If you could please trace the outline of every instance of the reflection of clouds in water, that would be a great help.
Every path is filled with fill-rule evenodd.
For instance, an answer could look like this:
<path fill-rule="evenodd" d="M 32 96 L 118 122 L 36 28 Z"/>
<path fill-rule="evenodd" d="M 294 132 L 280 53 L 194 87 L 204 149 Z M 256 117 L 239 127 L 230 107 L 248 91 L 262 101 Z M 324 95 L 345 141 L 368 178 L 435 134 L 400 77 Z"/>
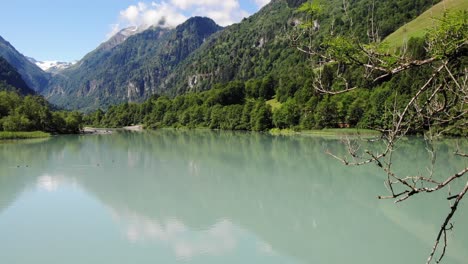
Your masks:
<path fill-rule="evenodd" d="M 60 186 L 67 185 L 65 184 L 70 184 L 70 181 L 65 178 L 65 177 L 60 175 L 58 176 L 54 176 L 46 174 L 39 177 L 38 178 L 36 183 L 36 187 L 41 190 L 43 190 L 49 192 L 53 192 L 58 190 Z M 73 185 L 77 184 L 75 182 L 71 182 L 72 186 Z"/>
<path fill-rule="evenodd" d="M 196 162 L 198 161 L 190 160 L 188 166 L 188 168 L 190 175 L 197 176 L 199 176 L 200 172 L 200 167 L 198 163 Z"/>
<path fill-rule="evenodd" d="M 222 220 L 208 230 L 190 237 L 181 238 L 174 242 L 176 257 L 188 259 L 198 255 L 221 255 L 233 251 L 236 247 L 237 243 L 234 232 L 234 227 L 230 221 L 226 220 Z"/>
<path fill-rule="evenodd" d="M 257 250 L 260 254 L 265 255 L 271 256 L 275 254 L 275 253 L 271 245 L 265 242 L 257 242 Z"/>
<path fill-rule="evenodd" d="M 179 219 L 170 219 L 163 222 L 156 221 L 130 212 L 125 212 L 122 214 L 112 211 L 113 218 L 121 224 L 125 226 L 125 235 L 128 240 L 133 243 L 152 241 L 158 241 L 167 243 L 172 249 L 176 257 L 182 259 L 189 259 L 201 255 L 219 256 L 234 251 L 237 245 L 236 231 L 234 225 L 228 220 L 221 220 L 207 230 L 196 232 L 190 230 Z"/>
<path fill-rule="evenodd" d="M 128 167 L 133 168 L 137 165 L 139 160 L 140 160 L 140 155 L 142 155 L 138 152 L 133 152 L 129 150 L 128 149 L 127 156 L 127 163 Z"/>

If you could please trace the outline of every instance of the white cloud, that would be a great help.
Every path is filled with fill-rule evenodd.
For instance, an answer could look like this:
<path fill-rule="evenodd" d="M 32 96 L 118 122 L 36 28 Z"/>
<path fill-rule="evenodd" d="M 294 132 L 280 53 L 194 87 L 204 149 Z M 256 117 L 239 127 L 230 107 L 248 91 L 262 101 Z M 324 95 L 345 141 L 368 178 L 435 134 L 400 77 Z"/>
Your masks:
<path fill-rule="evenodd" d="M 249 16 L 249 13 L 240 7 L 239 0 L 165 0 L 154 2 L 139 2 L 126 8 L 120 12 L 119 21 L 116 25 L 111 25 L 111 31 L 107 37 L 114 35 L 121 29 L 131 26 L 136 26 L 141 29 L 145 29 L 153 25 L 158 25 L 171 28 L 176 26 L 182 23 L 190 17 L 195 16 L 203 16 L 210 17 L 220 25 L 225 26 L 238 22 L 243 18 Z M 258 6 L 262 5 L 270 1 L 268 0 L 255 0 Z"/>
<path fill-rule="evenodd" d="M 199 255 L 218 256 L 232 252 L 237 249 L 240 231 L 233 223 L 225 219 L 220 220 L 208 229 L 201 231 L 192 230 L 181 221 L 175 218 L 170 218 L 164 221 L 160 221 L 126 210 L 119 211 L 111 209 L 112 216 L 124 230 L 124 234 L 128 241 L 134 243 L 138 243 L 148 241 L 157 241 L 164 243 L 170 247 L 174 255 L 180 260 L 188 260 Z"/>
<path fill-rule="evenodd" d="M 206 6 L 204 7 L 211 6 L 217 6 L 221 4 L 219 0 L 171 0 L 171 3 L 175 6 L 181 9 L 185 10 L 192 7 L 197 6 Z M 227 0 L 227 2 L 232 2 L 231 0 Z"/>
<path fill-rule="evenodd" d="M 109 33 L 106 34 L 106 39 L 109 39 L 116 34 L 121 30 L 119 24 L 113 24 L 111 25 L 110 26 L 111 29 L 110 29 Z"/>
<path fill-rule="evenodd" d="M 137 6 L 133 5 L 131 5 L 125 10 L 120 12 L 120 15 L 122 19 L 127 20 L 130 24 L 134 24 L 137 23 L 140 16 L 140 12 Z"/>
<path fill-rule="evenodd" d="M 187 19 L 177 8 L 172 5 L 164 1 L 160 3 L 152 2 L 150 6 L 143 2 L 140 2 L 136 5 L 131 5 L 126 9 L 120 12 L 120 19 L 121 23 L 118 25 L 127 26 L 136 26 L 146 28 L 158 24 L 164 27 L 174 27 L 183 22 Z"/>

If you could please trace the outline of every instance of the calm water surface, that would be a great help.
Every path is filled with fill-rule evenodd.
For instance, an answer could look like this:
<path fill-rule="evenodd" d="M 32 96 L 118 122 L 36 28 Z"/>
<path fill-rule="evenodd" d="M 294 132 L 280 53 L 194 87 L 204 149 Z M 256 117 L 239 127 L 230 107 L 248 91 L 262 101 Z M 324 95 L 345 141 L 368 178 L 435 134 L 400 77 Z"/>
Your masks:
<path fill-rule="evenodd" d="M 372 166 L 356 168 L 345 167 L 323 153 L 327 149 L 342 152 L 339 140 L 307 137 L 273 137 L 259 134 L 197 131 L 182 132 L 160 131 L 143 133 L 123 133 L 101 136 L 62 136 L 39 142 L 0 143 L 0 263 L 61 263 L 342 263 L 424 263 L 435 238 L 438 227 L 448 211 L 448 204 L 438 195 L 421 196 L 396 206 L 392 201 L 378 201 L 375 196 L 386 193 L 381 172 Z M 468 206 L 465 200 L 455 220 L 455 232 L 450 235 L 448 255 L 444 263 L 468 263 L 468 227 Z M 418 172 L 426 159 L 425 145 L 419 140 L 407 140 L 394 160 L 402 169 Z M 438 173 L 451 173 L 467 164 L 449 153 L 455 142 L 449 141 L 439 143 Z"/>

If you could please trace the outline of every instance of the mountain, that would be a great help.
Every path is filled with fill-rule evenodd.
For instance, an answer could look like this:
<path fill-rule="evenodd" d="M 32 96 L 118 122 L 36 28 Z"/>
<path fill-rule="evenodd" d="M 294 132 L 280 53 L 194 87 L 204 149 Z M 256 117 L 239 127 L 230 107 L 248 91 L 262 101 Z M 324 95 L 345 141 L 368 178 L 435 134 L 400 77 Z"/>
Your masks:
<path fill-rule="evenodd" d="M 28 86 L 14 67 L 9 64 L 3 57 L 0 57 L 0 91 L 4 90 L 9 91 L 16 91 L 23 95 L 34 94 L 35 92 L 31 89 Z"/>
<path fill-rule="evenodd" d="M 165 82 L 170 89 L 168 93 L 172 95 L 181 94 L 190 91 L 201 91 L 211 89 L 215 83 L 224 83 L 235 80 L 246 81 L 250 79 L 258 79 L 267 76 L 274 76 L 279 86 L 291 90 L 288 95 L 292 96 L 297 88 L 286 87 L 291 83 L 290 79 L 304 78 L 310 66 L 305 55 L 295 49 L 291 37 L 301 30 L 299 25 L 305 23 L 307 18 L 295 11 L 306 0 L 272 0 L 269 4 L 255 14 L 237 24 L 230 26 L 210 39 L 175 69 Z M 372 4 L 372 0 L 365 0 L 353 1 L 348 10 L 350 18 L 346 16 L 343 10 L 343 0 L 329 0 L 323 15 L 317 22 L 319 28 L 316 37 L 310 41 L 313 46 L 322 45 L 324 39 L 332 34 L 352 34 L 364 42 L 368 40 L 367 31 L 370 18 L 369 8 Z M 409 0 L 384 0 L 378 2 L 375 7 L 375 16 L 380 19 L 375 22 L 382 39 L 403 24 L 421 13 L 432 5 L 432 0 L 413 1 Z M 354 21 L 351 30 L 349 26 L 348 20 Z"/>
<path fill-rule="evenodd" d="M 23 55 L 19 52 L 7 41 L 0 36 L 0 56 L 4 58 L 10 64 L 16 69 L 28 86 L 38 93 L 45 89 L 48 84 L 48 81 L 50 77 L 49 74 L 40 69 L 39 67 L 30 61 Z"/>
<path fill-rule="evenodd" d="M 177 65 L 200 46 L 208 37 L 222 29 L 211 19 L 199 17 L 195 17 L 188 20 L 174 29 L 155 27 L 150 28 L 140 33 L 128 35 L 129 29 L 120 32 L 108 41 L 102 44 L 95 50 L 88 54 L 76 64 L 54 76 L 47 91 L 42 93 L 53 103 L 72 108 L 93 109 L 127 101 L 141 101 L 156 93 L 164 91 L 166 85 L 164 81 Z"/>
<path fill-rule="evenodd" d="M 70 62 L 50 61 L 38 61 L 35 59 L 30 57 L 26 57 L 29 61 L 33 63 L 44 71 L 50 73 L 55 74 L 62 70 L 63 70 L 70 67 L 77 62 Z"/>
<path fill-rule="evenodd" d="M 132 34 L 136 29 L 126 29 L 101 45 L 75 65 L 54 76 L 48 89 L 42 93 L 53 103 L 71 108 L 89 110 L 124 102 L 140 102 L 154 94 L 163 94 L 176 95 L 188 92 L 209 90 L 216 84 L 238 80 L 245 81 L 269 77 L 274 78 L 277 92 L 283 88 L 285 96 L 293 96 L 299 87 L 291 85 L 295 81 L 306 78 L 310 72 L 310 66 L 306 56 L 292 47 L 291 36 L 301 31 L 299 25 L 306 22 L 307 16 L 296 12 L 296 8 L 307 0 L 273 0 L 254 15 L 223 29 L 215 24 L 211 19 L 197 17 L 191 19 L 174 29 L 168 29 L 153 27 L 140 33 Z M 330 0 L 322 17 L 317 21 L 318 31 L 311 44 L 318 47 L 327 36 L 348 33 L 365 42 L 368 38 L 368 29 L 372 18 L 369 7 L 375 4 L 374 17 L 378 18 L 374 23 L 381 38 L 385 37 L 433 5 L 434 0 L 384 0 L 376 2 L 372 0 L 356 0 L 345 13 L 342 0 Z"/>
<path fill-rule="evenodd" d="M 110 38 L 105 42 L 100 45 L 96 50 L 90 53 L 87 57 L 93 56 L 97 53 L 108 51 L 124 42 L 127 38 L 138 33 L 140 33 L 143 31 L 137 27 L 129 27 L 119 31 Z M 50 61 L 39 61 L 31 57 L 26 57 L 29 61 L 33 63 L 37 66 L 44 71 L 49 73 L 56 74 L 61 71 L 69 68 L 79 61 L 70 62 Z"/>
<path fill-rule="evenodd" d="M 289 6 L 286 0 L 274 0 L 257 13 L 237 24 L 232 25 L 210 39 L 176 68 L 166 81 L 168 88 L 167 92 L 174 95 L 192 91 L 201 91 L 210 89 L 215 83 L 223 83 L 235 80 L 247 80 L 253 78 L 261 78 L 269 74 L 277 76 L 279 70 L 305 61 L 303 56 L 290 47 L 290 42 L 286 35 L 293 29 L 292 25 L 296 19 L 294 9 Z"/>
<path fill-rule="evenodd" d="M 96 49 L 99 50 L 109 50 L 119 45 L 125 41 L 129 37 L 138 33 L 141 33 L 142 31 L 140 28 L 136 27 L 130 27 L 121 30 L 114 35 L 108 40 L 102 44 Z"/>

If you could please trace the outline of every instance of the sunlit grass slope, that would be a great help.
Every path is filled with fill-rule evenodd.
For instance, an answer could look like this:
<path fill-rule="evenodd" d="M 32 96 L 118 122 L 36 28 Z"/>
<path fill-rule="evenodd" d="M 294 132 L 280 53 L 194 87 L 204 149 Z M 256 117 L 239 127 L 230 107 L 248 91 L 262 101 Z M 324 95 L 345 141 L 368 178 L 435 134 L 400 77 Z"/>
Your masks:
<path fill-rule="evenodd" d="M 446 10 L 468 10 L 468 0 L 443 0 L 425 12 L 415 19 L 408 23 L 403 26 L 387 37 L 384 41 L 388 44 L 390 48 L 396 48 L 401 46 L 412 37 L 423 37 L 426 33 L 429 28 L 436 26 L 438 21 L 437 18 L 440 18 Z"/>

